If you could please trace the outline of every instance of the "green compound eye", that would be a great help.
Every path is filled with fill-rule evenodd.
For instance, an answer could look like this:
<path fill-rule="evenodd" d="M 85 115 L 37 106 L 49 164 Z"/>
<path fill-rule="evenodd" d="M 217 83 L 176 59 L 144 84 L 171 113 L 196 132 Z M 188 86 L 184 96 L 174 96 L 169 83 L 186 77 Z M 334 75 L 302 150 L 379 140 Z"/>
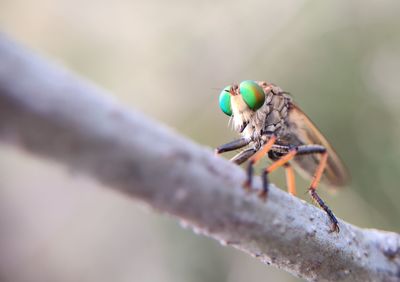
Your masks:
<path fill-rule="evenodd" d="M 230 92 L 231 86 L 226 86 L 221 92 L 219 98 L 219 105 L 221 109 L 226 115 L 231 116 L 232 116 L 231 100 L 231 96 Z"/>
<path fill-rule="evenodd" d="M 247 80 L 242 82 L 241 82 L 239 86 L 240 92 L 244 101 L 249 107 L 251 109 L 254 111 L 258 110 L 264 103 L 265 99 L 265 94 L 263 90 L 255 81 Z"/>

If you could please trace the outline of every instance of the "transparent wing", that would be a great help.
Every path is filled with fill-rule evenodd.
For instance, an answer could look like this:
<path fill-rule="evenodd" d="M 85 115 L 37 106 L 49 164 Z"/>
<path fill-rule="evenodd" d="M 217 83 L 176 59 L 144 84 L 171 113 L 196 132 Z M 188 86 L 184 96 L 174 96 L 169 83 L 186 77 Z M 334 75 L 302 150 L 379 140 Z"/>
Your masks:
<path fill-rule="evenodd" d="M 294 104 L 292 104 L 289 112 L 288 119 L 292 135 L 297 139 L 297 143 L 306 145 L 311 144 L 318 144 L 324 146 L 327 150 L 329 156 L 322 180 L 321 181 L 331 187 L 341 187 L 346 185 L 349 180 L 349 175 L 347 170 L 340 158 L 333 148 L 313 123 L 301 109 Z M 311 155 L 304 155 L 295 157 L 294 162 L 295 169 L 306 178 L 311 178 L 315 171 L 320 160 L 320 155 L 316 154 Z"/>

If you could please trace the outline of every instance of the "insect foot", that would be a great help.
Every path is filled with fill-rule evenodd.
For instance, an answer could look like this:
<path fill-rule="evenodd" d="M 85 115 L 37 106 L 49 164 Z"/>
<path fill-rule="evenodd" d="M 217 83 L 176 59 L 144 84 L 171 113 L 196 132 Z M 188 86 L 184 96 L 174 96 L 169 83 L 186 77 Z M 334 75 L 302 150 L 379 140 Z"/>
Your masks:
<path fill-rule="evenodd" d="M 340 230 L 339 226 L 337 222 L 333 223 L 332 222 L 331 230 L 332 234 L 333 232 L 338 233 L 340 232 Z"/>
<path fill-rule="evenodd" d="M 252 185 L 250 180 L 248 178 L 242 185 L 243 189 L 247 192 L 249 192 L 247 193 L 251 192 L 252 189 Z"/>
<path fill-rule="evenodd" d="M 259 198 L 265 202 L 267 201 L 268 197 L 268 191 L 263 189 L 264 190 L 261 190 L 258 194 Z"/>

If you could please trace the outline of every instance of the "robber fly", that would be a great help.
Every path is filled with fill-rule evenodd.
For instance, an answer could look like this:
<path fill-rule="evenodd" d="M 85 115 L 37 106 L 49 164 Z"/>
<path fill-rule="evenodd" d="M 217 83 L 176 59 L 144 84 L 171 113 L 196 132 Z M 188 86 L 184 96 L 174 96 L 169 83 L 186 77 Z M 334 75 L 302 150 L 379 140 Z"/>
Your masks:
<path fill-rule="evenodd" d="M 248 146 L 232 158 L 232 162 L 240 164 L 248 160 L 247 173 L 247 179 L 244 184 L 245 189 L 251 189 L 254 165 L 262 158 L 267 155 L 274 162 L 262 171 L 262 189 L 259 195 L 265 200 L 268 193 L 268 174 L 281 166 L 285 167 L 288 191 L 292 194 L 296 193 L 294 174 L 291 162 L 299 173 L 308 178 L 313 178 L 308 191 L 311 197 L 328 215 L 332 223 L 332 231 L 339 232 L 338 221 L 333 213 L 316 192 L 320 180 L 331 187 L 341 187 L 347 183 L 348 174 L 342 162 L 332 147 L 304 112 L 293 102 L 291 97 L 279 87 L 270 83 L 247 80 L 240 83 L 225 87 L 220 94 L 219 101 L 221 110 L 230 117 L 233 128 L 241 134 L 241 138 L 220 146 L 216 150 L 217 154 L 242 148 Z"/>

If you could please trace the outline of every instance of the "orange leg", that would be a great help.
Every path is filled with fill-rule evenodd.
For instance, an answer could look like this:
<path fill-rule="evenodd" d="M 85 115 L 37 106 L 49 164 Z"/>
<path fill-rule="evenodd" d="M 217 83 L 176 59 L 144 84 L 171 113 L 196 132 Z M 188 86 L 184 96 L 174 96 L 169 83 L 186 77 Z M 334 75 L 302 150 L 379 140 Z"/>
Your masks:
<path fill-rule="evenodd" d="M 276 136 L 272 135 L 268 141 L 263 147 L 262 149 L 257 152 L 250 158 L 247 169 L 247 178 L 243 185 L 243 186 L 246 190 L 250 190 L 252 185 L 253 172 L 253 168 L 255 164 L 269 152 L 276 141 Z"/>
<path fill-rule="evenodd" d="M 286 181 L 289 194 L 294 195 L 296 195 L 296 191 L 295 178 L 294 171 L 290 163 L 286 163 L 284 166 L 286 171 Z"/>
<path fill-rule="evenodd" d="M 268 153 L 274 144 L 276 140 L 276 136 L 273 135 L 263 147 L 263 148 L 251 157 L 250 162 L 251 162 L 254 164 L 255 164 L 263 157 Z"/>
<path fill-rule="evenodd" d="M 321 157 L 320 163 L 319 164 L 314 175 L 313 180 L 310 186 L 310 189 L 316 189 L 323 174 L 324 170 L 325 169 L 328 157 L 328 153 L 326 152 L 324 152 Z"/>
<path fill-rule="evenodd" d="M 259 195 L 262 199 L 266 200 L 268 192 L 268 174 L 280 167 L 285 165 L 286 164 L 296 156 L 297 152 L 297 147 L 296 149 L 292 149 L 285 155 L 279 159 L 274 162 L 268 167 L 263 171 L 262 178 L 263 186 L 261 191 Z"/>
<path fill-rule="evenodd" d="M 279 159 L 277 160 L 264 170 L 268 173 L 270 173 L 280 167 L 284 165 L 291 160 L 292 160 L 297 153 L 297 149 L 292 149 L 285 155 Z"/>
<path fill-rule="evenodd" d="M 312 182 L 309 189 L 309 193 L 312 198 L 328 215 L 332 223 L 332 231 L 337 232 L 341 231 L 340 230 L 338 224 L 338 222 L 335 216 L 328 206 L 325 203 L 319 196 L 316 191 L 317 187 L 325 169 L 328 157 L 328 152 L 323 152 L 325 153 L 322 153 L 321 159 L 319 164 L 314 175 Z"/>
<path fill-rule="evenodd" d="M 296 156 L 306 155 L 313 154 L 321 154 L 321 159 L 313 177 L 309 190 L 309 193 L 312 198 L 328 215 L 332 223 L 332 231 L 339 232 L 338 222 L 335 216 L 328 206 L 324 202 L 319 196 L 316 191 L 318 185 L 322 176 L 327 163 L 328 158 L 328 154 L 323 146 L 319 145 L 303 145 L 290 150 L 286 155 L 272 163 L 269 167 L 265 169 L 262 175 L 263 185 L 263 189 L 260 194 L 260 198 L 266 199 L 268 191 L 268 174 L 276 169 L 281 166 L 285 166 L 286 168 L 288 188 L 290 193 L 295 194 L 295 190 L 294 175 L 291 166 L 287 163 L 291 160 Z"/>
<path fill-rule="evenodd" d="M 327 163 L 328 158 L 328 154 L 326 150 L 323 146 L 319 145 L 304 145 L 298 147 L 298 155 L 319 154 L 321 155 L 320 163 L 317 167 L 308 191 L 313 200 L 326 212 L 330 219 L 332 223 L 332 231 L 339 232 L 338 222 L 335 216 L 328 206 L 324 202 L 319 196 L 316 191 L 318 185 L 322 176 Z"/>

